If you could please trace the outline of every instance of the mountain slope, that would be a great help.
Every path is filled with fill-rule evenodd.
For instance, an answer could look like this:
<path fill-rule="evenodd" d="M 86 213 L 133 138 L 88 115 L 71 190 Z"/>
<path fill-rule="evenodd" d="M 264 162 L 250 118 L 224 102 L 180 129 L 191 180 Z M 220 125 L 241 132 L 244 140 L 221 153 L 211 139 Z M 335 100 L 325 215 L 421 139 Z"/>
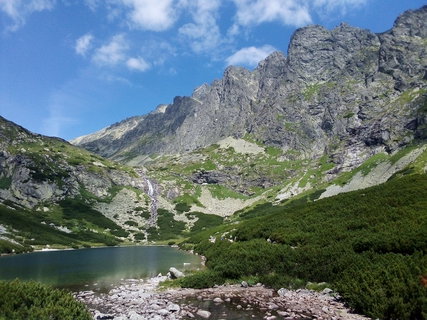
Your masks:
<path fill-rule="evenodd" d="M 246 212 L 236 214 L 231 223 L 193 235 L 182 247 L 187 249 L 193 249 L 207 258 L 206 264 L 208 269 L 182 280 L 181 285 L 193 287 L 210 287 L 233 279 L 253 283 L 259 282 L 275 288 L 297 288 L 306 287 L 312 289 L 329 287 L 337 290 L 340 296 L 355 310 L 373 318 L 388 319 L 427 319 L 427 289 L 425 285 L 427 274 L 426 250 L 427 246 L 427 174 L 398 176 L 383 184 L 360 191 L 356 191 L 309 203 L 293 202 L 282 206 L 260 205 Z"/>
<path fill-rule="evenodd" d="M 288 159 L 296 153 L 300 159 L 319 158 L 328 154 L 336 165 L 337 171 L 353 169 L 374 154 L 382 151 L 391 152 L 414 140 L 426 138 L 426 79 L 425 72 L 427 64 L 426 42 L 427 32 L 427 6 L 418 10 L 406 12 L 399 17 L 391 30 L 381 34 L 377 34 L 343 24 L 330 31 L 320 26 L 310 26 L 297 30 L 291 39 L 287 57 L 278 51 L 267 58 L 253 71 L 238 67 L 228 67 L 222 79 L 214 81 L 211 85 L 203 85 L 195 90 L 191 97 L 176 97 L 172 104 L 159 106 L 157 110 L 145 116 L 128 119 L 94 134 L 79 138 L 73 141 L 78 145 L 104 156 L 131 164 L 139 164 L 149 161 L 154 155 L 183 153 L 210 145 L 228 137 L 242 138 L 248 135 L 261 144 L 281 148 Z"/>
<path fill-rule="evenodd" d="M 133 239 L 133 234 L 141 232 L 138 226 L 149 228 L 151 200 L 147 194 L 151 183 L 142 169 L 134 169 L 103 158 L 76 147 L 61 139 L 34 134 L 0 116 L 0 252 L 13 250 L 20 251 L 23 244 L 26 250 L 32 249 L 28 245 L 42 246 L 47 245 L 75 246 L 99 244 L 116 244 L 120 241 Z M 122 215 L 112 216 L 104 213 L 113 209 Z"/>

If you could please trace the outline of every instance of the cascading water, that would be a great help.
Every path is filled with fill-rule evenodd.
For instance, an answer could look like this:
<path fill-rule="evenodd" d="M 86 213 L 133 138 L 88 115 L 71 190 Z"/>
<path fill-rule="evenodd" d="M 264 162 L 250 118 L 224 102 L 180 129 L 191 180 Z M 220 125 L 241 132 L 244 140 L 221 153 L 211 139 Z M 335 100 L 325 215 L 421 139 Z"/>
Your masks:
<path fill-rule="evenodd" d="M 149 197 L 151 201 L 150 208 L 150 217 L 148 223 L 149 227 L 153 227 L 157 226 L 157 207 L 158 209 L 157 198 L 158 193 L 157 189 L 157 185 L 144 174 L 146 173 L 142 170 L 137 170 L 138 173 L 144 181 L 146 192 Z"/>

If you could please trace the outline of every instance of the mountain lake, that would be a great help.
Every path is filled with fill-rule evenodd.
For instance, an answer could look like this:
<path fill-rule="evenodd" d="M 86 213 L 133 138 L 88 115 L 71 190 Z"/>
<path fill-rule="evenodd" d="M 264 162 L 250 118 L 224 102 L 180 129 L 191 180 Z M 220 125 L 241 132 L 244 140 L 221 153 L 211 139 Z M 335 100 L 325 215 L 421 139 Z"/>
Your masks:
<path fill-rule="evenodd" d="M 45 251 L 0 257 L 0 280 L 9 280 L 16 279 L 37 281 L 60 288 L 66 288 L 73 291 L 88 290 L 88 289 L 104 293 L 125 279 L 137 279 L 153 277 L 161 273 L 165 275 L 172 266 L 182 271 L 193 270 L 201 268 L 201 257 L 173 248 L 165 246 L 130 246 L 128 247 L 107 247 L 72 250 Z"/>

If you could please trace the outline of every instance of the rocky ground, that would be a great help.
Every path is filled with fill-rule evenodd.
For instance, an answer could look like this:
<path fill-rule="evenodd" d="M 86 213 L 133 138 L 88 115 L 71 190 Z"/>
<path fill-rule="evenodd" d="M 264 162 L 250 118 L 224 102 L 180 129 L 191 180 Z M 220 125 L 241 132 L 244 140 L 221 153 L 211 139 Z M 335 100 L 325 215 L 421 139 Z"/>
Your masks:
<path fill-rule="evenodd" d="M 189 319 L 233 319 L 237 320 L 256 319 L 337 319 L 348 319 L 352 320 L 369 319 L 363 316 L 351 313 L 343 304 L 330 294 L 330 290 L 326 289 L 321 293 L 308 290 L 298 290 L 294 291 L 283 289 L 276 291 L 266 288 L 261 285 L 250 287 L 238 285 L 229 285 L 206 289 L 170 289 L 166 291 L 158 291 L 158 284 L 167 278 L 159 275 L 158 277 L 146 280 L 127 280 L 119 286 L 104 294 L 98 294 L 92 291 L 79 292 L 76 296 L 88 306 L 96 320 L 104 319 L 123 320 L 166 320 Z"/>

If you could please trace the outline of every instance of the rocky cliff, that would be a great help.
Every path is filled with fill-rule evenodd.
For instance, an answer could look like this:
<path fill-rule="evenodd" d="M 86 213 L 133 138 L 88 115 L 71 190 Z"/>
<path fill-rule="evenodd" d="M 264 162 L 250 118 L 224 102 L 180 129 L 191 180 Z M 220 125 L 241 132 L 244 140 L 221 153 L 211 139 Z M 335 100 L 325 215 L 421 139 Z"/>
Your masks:
<path fill-rule="evenodd" d="M 146 163 L 150 155 L 183 153 L 210 145 L 228 137 L 241 138 L 248 137 L 259 144 L 281 148 L 284 158 L 295 157 L 306 159 L 320 158 L 325 155 L 331 158 L 338 172 L 353 169 L 371 156 L 379 152 L 390 153 L 413 141 L 426 139 L 427 55 L 427 6 L 418 10 L 405 12 L 396 21 L 392 29 L 380 34 L 342 24 L 331 30 L 315 25 L 296 30 L 290 42 L 287 56 L 280 52 L 275 52 L 263 61 L 252 71 L 239 67 L 227 67 L 222 79 L 201 86 L 194 91 L 191 97 L 176 97 L 172 104 L 159 106 L 155 111 L 144 116 L 130 118 L 94 134 L 75 139 L 73 143 L 101 155 L 130 164 Z"/>

